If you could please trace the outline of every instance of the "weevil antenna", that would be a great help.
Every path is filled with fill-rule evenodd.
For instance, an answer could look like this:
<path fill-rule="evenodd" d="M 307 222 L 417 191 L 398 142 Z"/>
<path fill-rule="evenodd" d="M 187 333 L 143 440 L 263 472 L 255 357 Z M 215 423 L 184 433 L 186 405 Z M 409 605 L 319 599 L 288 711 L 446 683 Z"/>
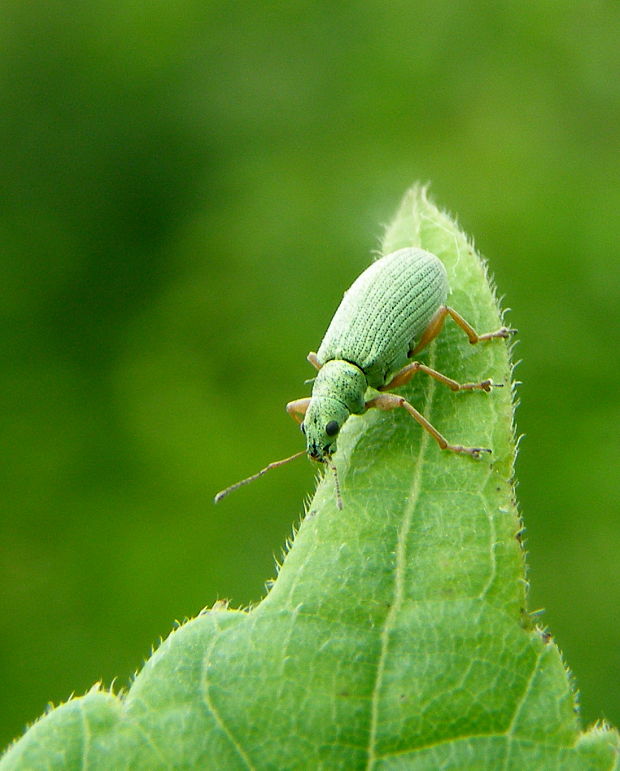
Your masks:
<path fill-rule="evenodd" d="M 343 503 L 340 490 L 339 480 L 336 467 L 331 458 L 327 460 L 327 464 L 334 474 L 335 488 L 337 508 L 341 511 L 343 508 Z"/>
<path fill-rule="evenodd" d="M 306 450 L 302 450 L 287 458 L 272 462 L 258 472 L 251 476 L 240 481 L 217 493 L 214 499 L 214 503 L 217 503 L 229 494 L 240 487 L 250 483 L 263 475 L 272 469 L 277 468 L 301 456 L 306 454 Z"/>

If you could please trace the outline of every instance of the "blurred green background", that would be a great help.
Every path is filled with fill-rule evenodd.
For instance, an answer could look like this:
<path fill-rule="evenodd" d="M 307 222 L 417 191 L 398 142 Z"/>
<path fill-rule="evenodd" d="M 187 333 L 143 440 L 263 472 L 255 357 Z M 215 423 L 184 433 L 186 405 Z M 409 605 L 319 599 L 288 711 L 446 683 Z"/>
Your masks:
<path fill-rule="evenodd" d="M 4 0 L 0 14 L 0 244 L 2 495 L 0 526 L 0 738 L 3 745 L 46 707 L 83 691 L 98 679 L 123 685 L 173 623 L 224 597 L 239 605 L 259 600 L 313 483 L 313 468 L 300 461 L 213 507 L 214 491 L 302 447 L 300 434 L 283 410 L 284 402 L 308 393 L 306 353 L 317 346 L 343 290 L 368 261 L 403 192 L 415 180 L 431 181 L 433 197 L 457 216 L 488 258 L 519 335 L 519 431 L 525 433 L 518 465 L 520 503 L 526 521 L 533 608 L 546 607 L 544 615 L 577 679 L 586 722 L 602 716 L 620 724 L 619 430 L 618 348 L 620 285 L 617 250 L 620 227 L 620 6 L 615 2 L 324 2 L 256 3 Z"/>

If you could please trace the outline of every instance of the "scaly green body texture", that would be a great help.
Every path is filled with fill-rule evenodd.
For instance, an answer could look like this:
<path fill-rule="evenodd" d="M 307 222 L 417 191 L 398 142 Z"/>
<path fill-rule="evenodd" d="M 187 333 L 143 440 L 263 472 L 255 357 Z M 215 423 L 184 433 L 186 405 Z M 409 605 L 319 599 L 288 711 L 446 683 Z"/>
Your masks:
<path fill-rule="evenodd" d="M 389 376 L 406 365 L 412 351 L 438 309 L 446 300 L 449 288 L 445 268 L 437 256 L 418 248 L 405 248 L 376 260 L 360 275 L 345 294 L 330 324 L 317 352 L 318 363 L 322 366 L 330 361 L 341 360 L 355 364 L 364 374 L 369 386 L 377 388 L 386 384 Z"/>
<path fill-rule="evenodd" d="M 456 391 L 477 389 L 489 391 L 493 384 L 491 380 L 462 384 L 418 361 L 411 361 L 411 357 L 424 348 L 441 330 L 446 316 L 450 316 L 466 334 L 472 344 L 495 338 L 504 338 L 514 331 L 505 328 L 479 335 L 459 313 L 445 304 L 449 290 L 445 268 L 437 256 L 419 248 L 407 247 L 378 259 L 361 274 L 345 294 L 329 326 L 317 353 L 309 353 L 308 360 L 318 370 L 311 396 L 287 404 L 288 413 L 299 422 L 306 437 L 306 452 L 313 460 L 330 463 L 336 448 L 336 436 L 351 414 L 359 415 L 371 408 L 386 410 L 402 408 L 435 438 L 440 448 L 477 457 L 488 449 L 450 444 L 436 428 L 403 397 L 385 392 L 406 384 L 420 370 Z M 216 501 L 241 485 L 253 480 L 267 471 L 303 454 L 298 454 L 271 464 L 256 474 L 217 494 Z M 378 390 L 379 394 L 366 401 L 368 387 Z"/>
<path fill-rule="evenodd" d="M 434 316 L 447 298 L 448 284 L 445 268 L 437 256 L 418 248 L 405 248 L 377 260 L 359 276 L 344 296 L 330 324 L 316 355 L 316 362 L 320 368 L 314 384 L 311 400 L 302 425 L 307 438 L 307 453 L 317 461 L 335 451 L 335 436 L 350 414 L 362 414 L 366 409 L 364 395 L 368 387 L 379 388 L 386 385 L 391 375 L 406 365 L 413 350 Z"/>

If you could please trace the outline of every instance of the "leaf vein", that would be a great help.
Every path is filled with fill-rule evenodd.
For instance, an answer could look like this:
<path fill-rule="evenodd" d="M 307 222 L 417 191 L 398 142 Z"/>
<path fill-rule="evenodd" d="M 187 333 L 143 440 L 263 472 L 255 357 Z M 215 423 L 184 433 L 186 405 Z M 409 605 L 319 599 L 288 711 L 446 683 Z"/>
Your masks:
<path fill-rule="evenodd" d="M 369 771 L 374 767 L 377 759 L 376 751 L 380 694 L 382 687 L 386 659 L 389 647 L 390 635 L 403 601 L 407 558 L 407 544 L 413 516 L 419 499 L 422 473 L 426 449 L 431 436 L 423 430 L 419 446 L 418 458 L 413 476 L 409 497 L 402 524 L 398 532 L 396 548 L 396 559 L 393 598 L 389 611 L 386 616 L 381 635 L 381 649 L 377 667 L 371 705 L 371 717 L 367 769 Z M 435 391 L 435 380 L 427 383 L 427 390 L 423 414 L 430 415 L 430 409 Z M 435 344 L 430 347 L 429 360 L 431 368 L 435 366 Z"/>
<path fill-rule="evenodd" d="M 214 637 L 206 652 L 202 665 L 202 672 L 203 694 L 205 703 L 208 709 L 211 713 L 216 723 L 220 729 L 248 769 L 255 771 L 255 767 L 251 762 L 249 757 L 243 748 L 239 743 L 219 712 L 211 698 L 210 692 L 209 675 L 210 659 L 216 644 L 220 640 L 222 631 L 215 619 L 215 623 L 218 633 Z"/>

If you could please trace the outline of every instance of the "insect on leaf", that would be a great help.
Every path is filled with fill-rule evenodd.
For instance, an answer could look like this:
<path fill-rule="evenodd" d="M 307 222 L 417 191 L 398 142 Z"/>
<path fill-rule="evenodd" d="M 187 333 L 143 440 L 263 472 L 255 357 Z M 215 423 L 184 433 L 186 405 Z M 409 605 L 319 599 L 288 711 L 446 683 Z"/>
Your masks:
<path fill-rule="evenodd" d="M 159 768 L 246 769 L 606 769 L 618 768 L 618 734 L 602 725 L 583 732 L 570 679 L 555 644 L 538 630 L 527 613 L 523 553 L 512 479 L 515 450 L 509 345 L 501 340 L 470 346 L 462 332 L 449 320 L 442 334 L 419 356 L 426 364 L 464 383 L 490 378 L 507 386 L 490 392 L 456 393 L 422 374 L 400 391 L 451 441 L 491 448 L 493 453 L 478 460 L 440 451 L 432 438 L 401 410 L 353 416 L 342 429 L 336 459 L 345 509 L 336 508 L 333 474 L 324 475 L 269 595 L 249 613 L 215 608 L 176 629 L 151 657 L 126 693 L 116 695 L 96 689 L 46 714 L 5 756 L 0 769 L 155 769 Z M 446 264 L 452 293 L 447 301 L 482 332 L 502 325 L 492 286 L 472 245 L 453 222 L 429 201 L 423 188 L 409 190 L 383 241 L 384 254 L 412 244 L 433 252 Z"/>

